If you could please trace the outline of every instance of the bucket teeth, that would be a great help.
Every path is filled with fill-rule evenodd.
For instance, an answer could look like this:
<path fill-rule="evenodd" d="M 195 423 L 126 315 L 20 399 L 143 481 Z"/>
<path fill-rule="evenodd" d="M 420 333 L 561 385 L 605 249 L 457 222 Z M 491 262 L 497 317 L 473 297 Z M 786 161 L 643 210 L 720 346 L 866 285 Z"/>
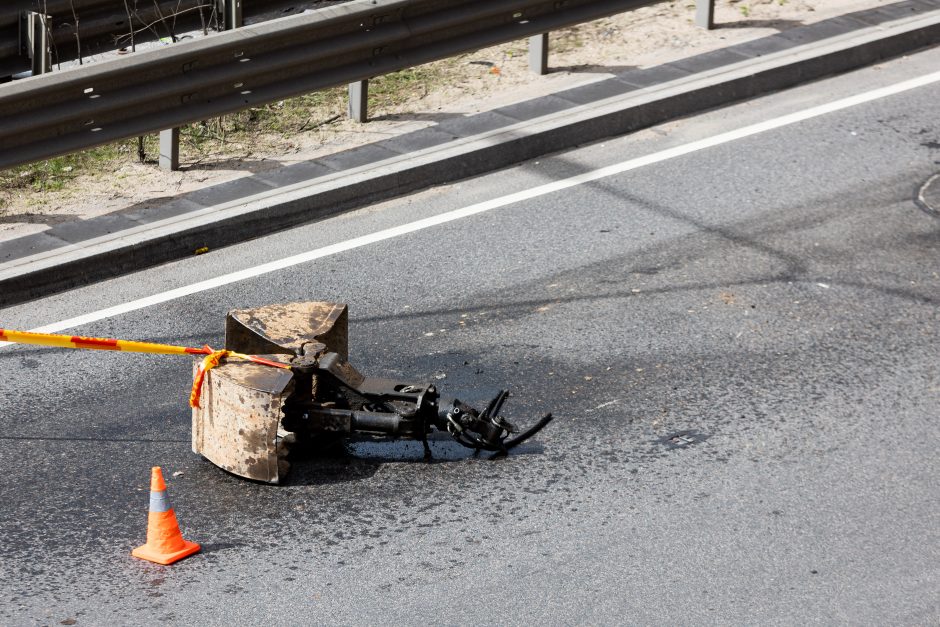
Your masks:
<path fill-rule="evenodd" d="M 277 448 L 279 457 L 286 457 L 289 452 L 290 447 L 296 442 L 296 435 L 292 432 L 290 432 L 279 430 Z"/>
<path fill-rule="evenodd" d="M 277 433 L 276 449 L 277 465 L 279 481 L 284 480 L 289 472 L 291 465 L 288 459 L 291 451 L 291 447 L 297 442 L 297 434 L 284 430 L 282 426 Z"/>
<path fill-rule="evenodd" d="M 276 449 L 276 455 L 279 460 L 286 459 L 289 455 L 292 447 L 297 441 L 296 433 L 279 430 L 277 438 Z"/>
<path fill-rule="evenodd" d="M 297 434 L 284 430 L 282 426 L 277 433 L 275 453 L 276 454 L 278 475 L 279 482 L 284 480 L 290 471 L 291 465 L 288 459 L 292 446 L 297 442 Z"/>

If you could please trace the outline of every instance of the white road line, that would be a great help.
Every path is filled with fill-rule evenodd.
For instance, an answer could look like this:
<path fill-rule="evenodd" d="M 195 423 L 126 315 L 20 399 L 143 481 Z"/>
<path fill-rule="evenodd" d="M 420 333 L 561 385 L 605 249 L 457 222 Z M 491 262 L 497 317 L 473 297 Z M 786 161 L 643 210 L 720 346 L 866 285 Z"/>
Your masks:
<path fill-rule="evenodd" d="M 431 217 L 384 230 L 192 284 L 32 329 L 36 332 L 54 333 L 138 310 L 269 273 L 443 224 L 583 184 L 710 148 L 716 146 L 908 91 L 940 81 L 940 71 L 933 73 L 745 127 L 568 178 L 479 203 Z M 0 343 L 1 347 L 13 343 Z"/>

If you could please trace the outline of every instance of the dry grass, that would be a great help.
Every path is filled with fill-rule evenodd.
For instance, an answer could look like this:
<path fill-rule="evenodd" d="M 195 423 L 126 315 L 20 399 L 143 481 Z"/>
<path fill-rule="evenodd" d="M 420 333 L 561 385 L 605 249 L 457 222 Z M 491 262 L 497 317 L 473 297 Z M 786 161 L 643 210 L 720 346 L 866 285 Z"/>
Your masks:
<path fill-rule="evenodd" d="M 192 164 L 293 150 L 298 135 L 313 132 L 344 120 L 347 104 L 347 91 L 344 86 L 324 90 L 184 126 L 181 130 L 180 152 L 181 161 Z M 120 169 L 125 164 L 137 162 L 156 164 L 159 156 L 158 136 L 151 135 L 143 138 L 143 152 L 137 139 L 131 139 L 28 165 L 0 171 L 0 216 L 14 193 L 62 191 L 70 182 L 82 176 L 105 176 Z M 378 116 L 401 110 L 406 104 L 426 97 L 431 91 L 457 78 L 457 69 L 461 62 L 459 57 L 378 77 L 370 81 L 369 96 L 369 115 Z"/>

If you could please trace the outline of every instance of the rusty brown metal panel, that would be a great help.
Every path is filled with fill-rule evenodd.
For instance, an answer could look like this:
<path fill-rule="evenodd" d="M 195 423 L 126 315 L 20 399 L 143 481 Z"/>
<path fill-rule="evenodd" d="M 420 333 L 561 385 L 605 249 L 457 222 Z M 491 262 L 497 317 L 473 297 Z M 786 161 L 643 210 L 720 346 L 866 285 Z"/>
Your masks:
<path fill-rule="evenodd" d="M 285 442 L 281 441 L 286 434 L 279 432 L 283 404 L 293 388 L 292 372 L 247 362 L 227 362 L 207 372 L 202 393 L 201 407 L 192 409 L 192 449 L 218 466 L 238 476 L 270 483 L 278 483 L 280 476 L 286 473 L 286 459 L 280 464 L 284 472 L 279 471 L 279 456 L 286 456 Z M 286 361 L 281 355 L 264 355 L 269 359 Z M 194 376 L 201 361 L 197 360 L 194 365 Z"/>
<path fill-rule="evenodd" d="M 332 302 L 301 302 L 266 306 L 258 308 L 230 311 L 226 321 L 226 337 L 225 344 L 227 349 L 250 354 L 276 353 L 300 355 L 304 344 L 318 342 L 325 344 L 328 350 L 340 354 L 344 359 L 348 359 L 348 314 L 346 305 Z"/>

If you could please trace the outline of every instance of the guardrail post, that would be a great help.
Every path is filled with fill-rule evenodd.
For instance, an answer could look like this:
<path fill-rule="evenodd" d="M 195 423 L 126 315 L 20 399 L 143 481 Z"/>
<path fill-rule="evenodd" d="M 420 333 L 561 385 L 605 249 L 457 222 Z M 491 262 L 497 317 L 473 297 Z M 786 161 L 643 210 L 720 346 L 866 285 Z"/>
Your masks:
<path fill-rule="evenodd" d="M 348 87 L 348 117 L 357 122 L 364 123 L 368 121 L 368 87 L 369 81 L 366 79 L 354 83 L 350 83 Z"/>
<path fill-rule="evenodd" d="M 529 38 L 529 67 L 531 72 L 540 75 L 548 74 L 549 33 L 543 33 Z"/>
<path fill-rule="evenodd" d="M 39 75 L 51 71 L 50 49 L 48 37 L 48 21 L 50 16 L 35 12 L 27 12 L 25 16 L 25 42 L 27 55 L 32 61 L 32 75 Z"/>
<path fill-rule="evenodd" d="M 710 30 L 715 27 L 714 16 L 715 0 L 696 0 L 696 25 L 702 28 Z"/>
<path fill-rule="evenodd" d="M 179 144 L 180 128 L 174 128 L 161 131 L 159 140 L 160 148 L 159 165 L 161 169 L 172 171 L 179 171 Z M 231 30 L 243 26 L 243 0 L 217 0 L 217 9 L 222 18 L 223 30 Z"/>
<path fill-rule="evenodd" d="M 243 26 L 243 13 L 242 0 L 218 0 L 218 10 L 221 14 L 223 19 L 223 30 L 231 30 Z"/>
<path fill-rule="evenodd" d="M 164 170 L 171 171 L 175 171 L 179 170 L 180 163 L 179 158 L 179 144 L 180 128 L 177 127 L 160 131 L 159 138 L 159 167 Z"/>
<path fill-rule="evenodd" d="M 174 128 L 166 130 L 160 132 L 159 149 L 159 165 L 161 169 L 172 171 L 177 171 L 179 168 L 179 140 L 180 128 Z"/>

